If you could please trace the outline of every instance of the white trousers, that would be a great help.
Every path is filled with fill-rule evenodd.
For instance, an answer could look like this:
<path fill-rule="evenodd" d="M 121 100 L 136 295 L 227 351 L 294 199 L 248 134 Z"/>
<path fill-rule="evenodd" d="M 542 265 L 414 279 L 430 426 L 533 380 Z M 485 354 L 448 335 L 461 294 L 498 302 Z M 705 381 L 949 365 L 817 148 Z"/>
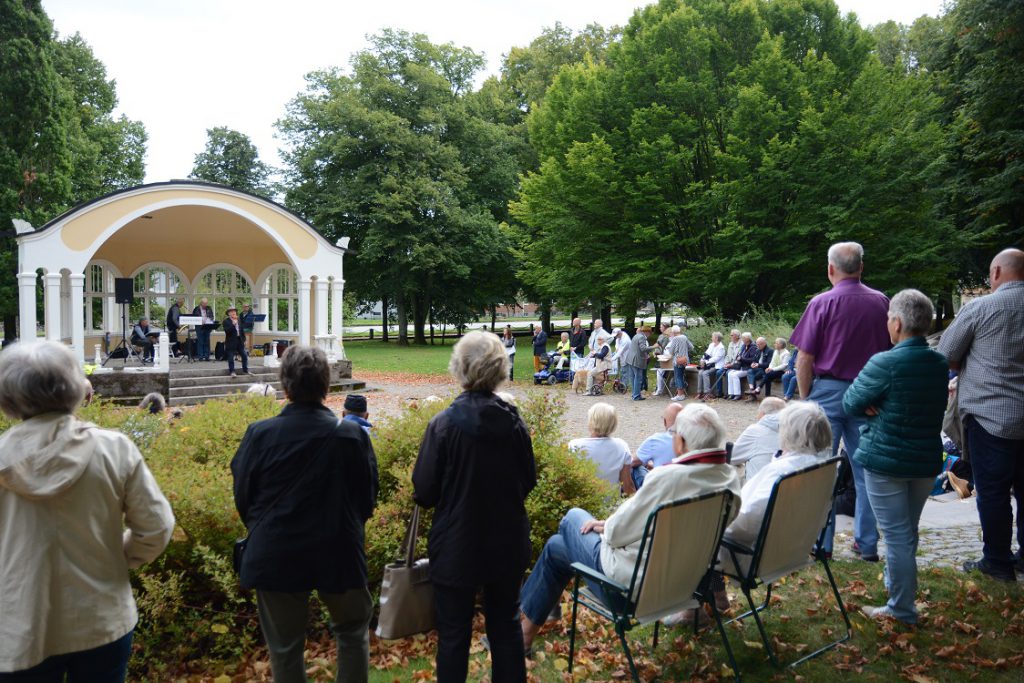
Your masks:
<path fill-rule="evenodd" d="M 728 370 L 728 393 L 731 395 L 741 395 L 741 379 L 747 375 L 747 370 Z"/>

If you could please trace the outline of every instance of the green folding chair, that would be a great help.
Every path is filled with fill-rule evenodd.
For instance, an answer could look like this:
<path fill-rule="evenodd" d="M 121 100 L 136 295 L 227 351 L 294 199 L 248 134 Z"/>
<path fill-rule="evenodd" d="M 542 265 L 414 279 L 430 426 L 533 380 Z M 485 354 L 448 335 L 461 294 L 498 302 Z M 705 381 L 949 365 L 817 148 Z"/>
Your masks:
<path fill-rule="evenodd" d="M 827 524 L 832 513 L 838 467 L 841 458 L 835 457 L 790 473 L 779 479 L 773 487 L 759 532 L 752 548 L 724 538 L 720 555 L 723 573 L 736 580 L 751 609 L 726 623 L 754 616 L 766 652 L 774 666 L 782 666 L 771 644 L 759 613 L 765 610 L 770 602 L 772 585 L 781 578 L 817 562 L 823 566 L 846 626 L 846 635 L 798 659 L 788 666 L 794 667 L 835 647 L 852 636 L 852 626 L 826 556 L 822 548 Z M 766 587 L 763 604 L 755 606 L 751 592 L 761 586 Z"/>
<path fill-rule="evenodd" d="M 709 586 L 710 571 L 713 566 L 734 499 L 730 491 L 724 489 L 663 504 L 649 515 L 640 544 L 637 563 L 628 586 L 619 583 L 604 574 L 582 564 L 572 563 L 575 574 L 572 592 L 573 607 L 570 634 L 569 673 L 573 669 L 578 608 L 581 604 L 612 622 L 621 642 L 634 680 L 639 683 L 640 679 L 625 633 L 638 625 L 654 622 L 653 648 L 657 648 L 660 619 L 683 610 L 698 608 L 705 603 L 710 605 L 733 672 L 738 670 Z M 601 591 L 592 591 L 583 581 L 598 585 Z"/>

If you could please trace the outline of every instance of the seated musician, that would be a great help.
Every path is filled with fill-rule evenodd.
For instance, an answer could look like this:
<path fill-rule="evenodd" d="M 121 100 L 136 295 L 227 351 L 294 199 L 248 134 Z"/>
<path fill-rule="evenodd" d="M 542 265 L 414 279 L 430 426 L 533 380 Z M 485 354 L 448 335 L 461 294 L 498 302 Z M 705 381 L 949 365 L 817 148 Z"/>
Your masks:
<path fill-rule="evenodd" d="M 143 351 L 143 362 L 152 362 L 154 355 L 154 343 L 152 338 L 158 336 L 158 332 L 154 329 L 151 330 L 148 319 L 144 317 L 140 319 L 138 324 L 134 326 L 131 337 L 131 344 L 142 347 Z"/>

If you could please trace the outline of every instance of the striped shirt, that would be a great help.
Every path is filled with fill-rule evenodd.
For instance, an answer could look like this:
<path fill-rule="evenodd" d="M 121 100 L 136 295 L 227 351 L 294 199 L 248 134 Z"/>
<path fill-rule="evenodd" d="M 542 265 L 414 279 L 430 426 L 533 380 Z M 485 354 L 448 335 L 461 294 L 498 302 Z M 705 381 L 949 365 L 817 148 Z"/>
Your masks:
<path fill-rule="evenodd" d="M 958 384 L 959 409 L 963 415 L 972 415 L 986 432 L 999 438 L 1018 440 L 1024 439 L 1024 281 L 1004 282 L 994 293 L 975 300 L 963 307 L 951 325 L 942 335 L 938 349 L 952 362 L 962 363 Z"/>

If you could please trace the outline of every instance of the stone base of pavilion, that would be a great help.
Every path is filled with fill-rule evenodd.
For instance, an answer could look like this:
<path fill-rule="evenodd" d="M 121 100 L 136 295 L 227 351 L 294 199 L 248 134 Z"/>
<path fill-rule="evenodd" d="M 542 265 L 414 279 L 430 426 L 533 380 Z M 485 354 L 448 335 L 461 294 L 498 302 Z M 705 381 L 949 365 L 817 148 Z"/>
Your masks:
<path fill-rule="evenodd" d="M 155 368 L 132 359 L 127 362 L 117 359 L 110 359 L 105 366 L 96 368 L 89 378 L 97 398 L 108 399 L 118 404 L 136 405 L 150 392 L 158 392 L 167 399 L 170 406 L 192 405 L 245 392 L 254 384 L 269 384 L 279 398 L 284 398 L 279 379 L 278 368 L 264 365 L 264 358 L 249 358 L 249 375 L 240 374 L 241 365 L 236 360 L 236 378 L 229 377 L 226 361 L 190 362 L 173 358 L 169 362 L 169 367 Z M 365 388 L 365 382 L 353 379 L 351 361 L 339 360 L 331 364 L 332 374 L 331 393 L 347 393 Z"/>

